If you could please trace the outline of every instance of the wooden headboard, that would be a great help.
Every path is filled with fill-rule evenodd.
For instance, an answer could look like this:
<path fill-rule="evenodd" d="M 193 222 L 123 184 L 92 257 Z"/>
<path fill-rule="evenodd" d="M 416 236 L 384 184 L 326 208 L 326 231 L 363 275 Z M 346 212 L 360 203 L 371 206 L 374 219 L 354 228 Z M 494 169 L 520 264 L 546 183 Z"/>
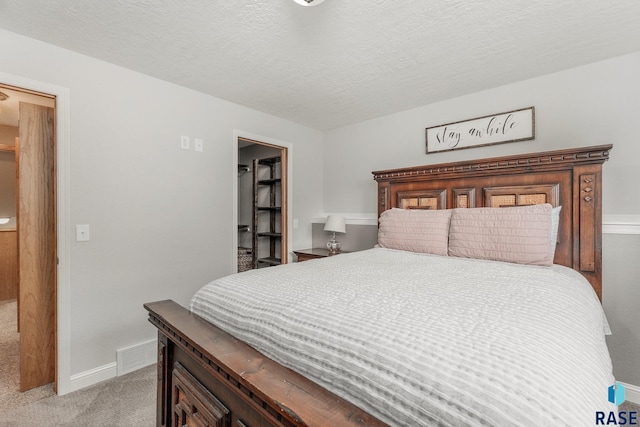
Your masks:
<path fill-rule="evenodd" d="M 608 159 L 612 144 L 519 155 L 371 172 L 378 183 L 378 215 L 389 208 L 426 209 L 441 209 L 510 206 L 550 203 L 553 207 L 562 205 L 556 252 L 554 262 L 572 268 L 584 275 L 591 284 L 601 300 L 602 294 L 602 258 L 601 253 L 602 231 L 602 164 Z"/>

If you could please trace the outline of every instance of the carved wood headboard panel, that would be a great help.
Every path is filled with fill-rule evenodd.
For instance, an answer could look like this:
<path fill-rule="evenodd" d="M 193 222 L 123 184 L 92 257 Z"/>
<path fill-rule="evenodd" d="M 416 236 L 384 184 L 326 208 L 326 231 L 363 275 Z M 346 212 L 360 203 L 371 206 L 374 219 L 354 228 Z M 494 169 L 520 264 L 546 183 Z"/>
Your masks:
<path fill-rule="evenodd" d="M 419 209 L 440 209 L 507 206 L 548 203 L 554 206 L 562 206 L 556 252 L 554 262 L 571 268 L 583 274 L 589 281 L 600 299 L 602 288 L 602 258 L 601 253 L 602 231 L 602 165 L 608 158 L 612 145 L 596 146 L 476 160 L 379 171 L 373 171 L 374 178 L 378 183 L 378 215 L 392 207 Z"/>

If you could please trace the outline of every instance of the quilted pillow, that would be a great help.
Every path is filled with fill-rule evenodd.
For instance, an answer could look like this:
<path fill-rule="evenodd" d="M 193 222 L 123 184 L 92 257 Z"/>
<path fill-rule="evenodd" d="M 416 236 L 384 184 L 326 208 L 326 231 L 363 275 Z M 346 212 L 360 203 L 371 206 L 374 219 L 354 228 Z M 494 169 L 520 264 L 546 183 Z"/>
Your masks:
<path fill-rule="evenodd" d="M 409 210 L 394 208 L 382 213 L 379 220 L 378 241 L 377 247 L 447 256 L 448 248 L 449 227 L 452 210 Z"/>
<path fill-rule="evenodd" d="M 550 243 L 551 239 L 551 214 L 552 208 L 549 204 L 504 208 L 486 208 L 454 209 L 452 214 L 449 237 L 449 256 L 484 259 L 534 265 L 550 266 L 553 262 L 553 256 Z"/>

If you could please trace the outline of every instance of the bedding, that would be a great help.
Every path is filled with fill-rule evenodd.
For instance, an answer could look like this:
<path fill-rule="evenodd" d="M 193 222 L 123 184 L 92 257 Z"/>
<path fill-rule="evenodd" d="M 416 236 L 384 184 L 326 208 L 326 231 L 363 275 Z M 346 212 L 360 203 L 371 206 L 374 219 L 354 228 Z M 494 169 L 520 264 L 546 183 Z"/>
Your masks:
<path fill-rule="evenodd" d="M 609 330 L 600 304 L 590 284 L 578 273 L 562 266 L 543 267 L 474 259 L 448 257 L 378 248 L 326 258 L 245 272 L 218 279 L 200 289 L 191 300 L 191 310 L 271 358 L 305 376 L 389 424 L 411 426 L 451 425 L 506 426 L 594 425 L 595 412 L 616 410 L 607 400 L 607 389 L 614 381 L 604 336 Z"/>

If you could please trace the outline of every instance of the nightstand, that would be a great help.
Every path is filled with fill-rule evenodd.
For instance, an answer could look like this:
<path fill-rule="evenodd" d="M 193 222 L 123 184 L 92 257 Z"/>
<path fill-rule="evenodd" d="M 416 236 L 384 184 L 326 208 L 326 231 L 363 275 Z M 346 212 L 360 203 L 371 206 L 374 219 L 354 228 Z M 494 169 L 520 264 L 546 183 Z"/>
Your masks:
<path fill-rule="evenodd" d="M 297 258 L 297 262 L 301 262 L 313 259 L 322 258 L 329 256 L 329 250 L 325 248 L 310 248 L 312 249 L 295 250 L 293 251 Z M 342 253 L 347 253 L 343 251 Z"/>

